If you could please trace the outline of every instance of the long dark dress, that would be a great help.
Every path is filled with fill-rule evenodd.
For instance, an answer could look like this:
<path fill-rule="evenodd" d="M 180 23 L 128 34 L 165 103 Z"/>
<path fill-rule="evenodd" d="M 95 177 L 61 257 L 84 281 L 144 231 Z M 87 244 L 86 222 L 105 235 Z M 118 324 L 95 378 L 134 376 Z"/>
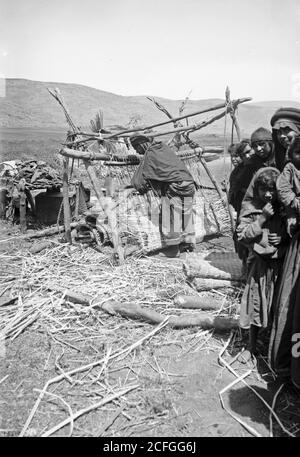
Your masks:
<path fill-rule="evenodd" d="M 297 333 L 300 340 L 300 231 L 298 225 L 298 230 L 293 236 L 287 251 L 277 294 L 274 306 L 275 313 L 271 335 L 269 355 L 272 367 L 277 374 L 285 377 L 291 377 L 293 383 L 300 388 L 300 354 L 295 353 L 292 349 L 297 339 Z M 292 212 L 299 217 L 300 213 L 299 199 L 300 195 L 300 171 L 296 169 L 291 163 L 288 163 L 278 179 L 277 184 L 279 198 L 286 206 L 290 213 Z"/>
<path fill-rule="evenodd" d="M 238 240 L 247 245 L 249 249 L 247 282 L 244 291 L 241 302 L 240 323 L 241 328 L 247 329 L 252 325 L 259 327 L 265 328 L 269 325 L 271 320 L 274 294 L 277 280 L 279 276 L 283 258 L 286 248 L 286 234 L 284 221 L 280 212 L 279 207 L 277 207 L 274 215 L 264 223 L 262 228 L 258 222 L 258 219 L 262 212 L 262 209 L 265 204 L 257 196 L 255 190 L 255 184 L 256 180 L 261 173 L 271 168 L 263 168 L 256 173 L 250 184 L 242 204 L 239 221 L 237 228 Z M 281 243 L 277 246 L 270 244 L 268 238 L 268 233 L 275 233 L 283 238 Z"/>

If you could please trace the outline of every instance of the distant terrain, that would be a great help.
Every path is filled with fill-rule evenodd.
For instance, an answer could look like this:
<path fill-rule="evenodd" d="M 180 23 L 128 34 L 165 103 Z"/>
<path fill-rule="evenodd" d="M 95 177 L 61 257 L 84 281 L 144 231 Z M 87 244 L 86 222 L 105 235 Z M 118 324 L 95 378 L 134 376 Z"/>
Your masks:
<path fill-rule="evenodd" d="M 54 151 L 65 138 L 66 132 L 68 127 L 61 108 L 48 92 L 47 87 L 54 88 L 58 86 L 76 124 L 83 129 L 89 129 L 90 121 L 101 108 L 104 113 L 104 123 L 107 128 L 113 125 L 125 126 L 135 122 L 141 125 L 145 125 L 166 120 L 166 116 L 162 113 L 144 96 L 122 96 L 81 85 L 52 82 L 41 82 L 22 79 L 6 79 L 6 96 L 0 99 L 0 156 L 1 160 L 36 157 L 37 155 L 45 158 L 52 155 Z M 238 115 L 243 137 L 246 137 L 259 126 L 269 127 L 270 118 L 276 109 L 282 106 L 292 106 L 300 108 L 300 103 L 288 101 L 249 102 L 239 106 Z M 224 128 L 224 119 L 214 123 L 201 131 L 201 135 L 195 134 L 191 136 L 204 144 L 218 145 L 223 144 Z M 188 100 L 184 113 L 191 112 L 213 106 L 222 102 L 222 99 L 207 99 L 203 100 Z M 153 96 L 168 109 L 172 115 L 177 116 L 181 101 L 161 98 Z M 200 116 L 193 117 L 190 122 L 198 122 L 210 117 L 210 112 Z M 251 97 L 251 90 L 246 94 L 238 94 L 239 97 Z M 230 134 L 231 124 L 228 118 L 227 133 Z"/>

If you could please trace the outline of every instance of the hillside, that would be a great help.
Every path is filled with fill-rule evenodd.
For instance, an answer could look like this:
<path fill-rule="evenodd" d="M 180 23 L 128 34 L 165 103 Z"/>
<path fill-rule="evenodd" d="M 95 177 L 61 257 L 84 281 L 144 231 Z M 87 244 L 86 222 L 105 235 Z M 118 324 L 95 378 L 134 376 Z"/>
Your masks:
<path fill-rule="evenodd" d="M 105 126 L 116 124 L 124 125 L 134 116 L 138 116 L 140 124 L 148 124 L 166 120 L 165 115 L 158 110 L 145 96 L 122 96 L 81 85 L 51 82 L 41 82 L 22 79 L 6 79 L 6 97 L 1 99 L 0 108 L 0 128 L 37 128 L 59 130 L 68 128 L 61 108 L 48 92 L 47 87 L 59 87 L 67 105 L 76 123 L 83 128 L 89 127 L 89 121 L 101 107 L 104 112 Z M 268 126 L 270 117 L 279 106 L 291 106 L 300 107 L 300 103 L 280 101 L 276 102 L 249 103 L 243 104 L 239 109 L 239 118 L 244 136 L 248 134 L 259 126 Z M 207 99 L 205 100 L 192 100 L 188 102 L 185 112 L 190 112 L 220 103 L 221 99 Z M 162 103 L 172 114 L 177 115 L 180 101 L 156 97 L 158 101 Z M 205 129 L 205 133 L 219 135 L 223 134 L 225 120 L 221 120 Z M 199 121 L 210 115 L 205 113 L 204 117 L 194 117 L 192 121 Z M 251 91 L 249 87 L 249 93 L 238 95 L 242 97 L 251 96 Z"/>

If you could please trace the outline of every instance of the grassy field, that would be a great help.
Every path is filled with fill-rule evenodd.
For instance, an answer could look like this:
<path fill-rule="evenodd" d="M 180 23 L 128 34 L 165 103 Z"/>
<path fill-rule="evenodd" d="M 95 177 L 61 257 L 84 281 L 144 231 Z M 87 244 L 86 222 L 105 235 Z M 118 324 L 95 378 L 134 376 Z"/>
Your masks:
<path fill-rule="evenodd" d="M 54 166 L 55 164 L 55 155 L 59 150 L 61 142 L 65 141 L 66 136 L 66 132 L 62 130 L 26 129 L 13 129 L 7 128 L 5 129 L 0 129 L 0 155 L 1 161 L 10 160 L 27 160 L 34 159 L 43 160 Z"/>

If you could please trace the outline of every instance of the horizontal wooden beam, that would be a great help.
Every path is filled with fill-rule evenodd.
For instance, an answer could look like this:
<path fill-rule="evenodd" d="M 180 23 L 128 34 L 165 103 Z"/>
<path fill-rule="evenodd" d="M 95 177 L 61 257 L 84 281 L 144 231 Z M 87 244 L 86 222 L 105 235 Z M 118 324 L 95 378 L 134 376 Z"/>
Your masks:
<path fill-rule="evenodd" d="M 100 160 L 107 161 L 112 157 L 107 154 L 101 153 L 95 153 L 92 151 L 82 151 L 76 150 L 69 148 L 63 148 L 60 150 L 60 154 L 66 157 L 81 159 L 90 160 Z"/>
<path fill-rule="evenodd" d="M 78 159 L 88 160 L 103 161 L 108 161 L 115 165 L 119 164 L 120 165 L 132 165 L 131 161 L 124 160 L 124 156 L 120 156 L 120 160 L 118 160 L 118 156 L 114 155 L 113 157 L 107 154 L 101 153 L 95 153 L 91 151 L 82 151 L 69 148 L 64 148 L 60 150 L 60 154 L 66 157 Z M 179 157 L 184 156 L 185 153 L 189 156 L 203 155 L 205 159 L 205 154 L 212 154 L 210 153 L 221 154 L 223 151 L 223 147 L 215 146 L 209 146 L 203 147 L 196 148 L 195 153 L 190 150 L 179 151 L 177 154 Z M 136 163 L 138 164 L 140 160 L 140 156 L 136 155 Z"/>
<path fill-rule="evenodd" d="M 104 140 L 116 140 L 120 137 L 130 137 L 132 134 L 137 133 L 143 134 L 151 138 L 164 135 L 192 130 L 197 130 L 203 128 L 213 122 L 225 116 L 226 113 L 231 111 L 231 108 L 235 109 L 238 105 L 252 100 L 252 98 L 248 97 L 235 100 L 232 101 L 230 107 L 225 102 L 216 106 L 184 115 L 176 118 L 148 126 L 143 126 L 121 131 L 111 134 L 96 134 L 84 132 L 77 133 L 87 138 L 80 138 L 80 140 L 75 140 L 72 144 L 79 144 L 87 141 Z M 173 123 L 180 120 L 212 111 L 216 110 L 226 108 L 222 113 L 206 121 L 202 121 L 202 122 L 189 127 L 183 127 L 163 132 L 149 132 L 149 130 L 169 123 Z M 68 145 L 72 145 L 71 141 Z"/>

